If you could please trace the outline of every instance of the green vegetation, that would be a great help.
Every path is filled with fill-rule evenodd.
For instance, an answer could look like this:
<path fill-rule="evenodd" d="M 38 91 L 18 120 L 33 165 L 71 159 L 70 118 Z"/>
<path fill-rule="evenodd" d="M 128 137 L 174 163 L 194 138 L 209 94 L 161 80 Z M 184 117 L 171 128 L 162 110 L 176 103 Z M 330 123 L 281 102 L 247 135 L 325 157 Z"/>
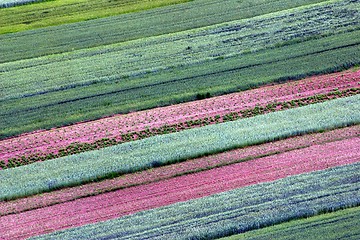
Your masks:
<path fill-rule="evenodd" d="M 1 87 L 0 92 L 0 139 L 35 130 L 63 126 L 80 121 L 91 120 L 118 113 L 124 113 L 198 99 L 251 88 L 270 83 L 302 78 L 309 75 L 325 73 L 342 70 L 360 63 L 359 41 L 360 35 L 358 14 L 360 6 L 358 2 L 346 0 L 336 0 L 269 14 L 245 20 L 238 20 L 188 31 L 140 39 L 128 42 L 48 56 L 0 64 Z M 61 34 L 68 36 L 68 29 Z M 23 50 L 20 44 L 19 49 Z"/>
<path fill-rule="evenodd" d="M 55 232 L 46 235 L 34 237 L 33 239 L 77 239 L 81 238 L 102 239 L 211 239 L 251 230 L 299 218 L 309 217 L 322 213 L 360 205 L 360 198 L 358 194 L 360 163 L 325 170 L 293 176 L 271 182 L 254 185 L 214 195 L 141 212 L 116 219 Z"/>
<path fill-rule="evenodd" d="M 347 209 L 308 218 L 299 220 L 292 221 L 273 226 L 251 231 L 242 234 L 220 239 L 223 240 L 253 240 L 260 239 L 258 240 L 268 239 L 285 240 L 289 239 L 298 240 L 309 239 L 318 240 L 322 239 L 333 240 L 339 239 L 356 240 L 360 239 L 360 207 L 356 207 Z"/>
<path fill-rule="evenodd" d="M 53 190 L 61 187 L 77 185 L 96 180 L 118 176 L 122 174 L 133 172 L 161 165 L 169 164 L 197 157 L 246 146 L 268 142 L 292 136 L 331 129 L 360 123 L 360 95 L 344 98 L 294 109 L 287 110 L 235 121 L 188 130 L 181 132 L 158 136 L 105 148 L 95 151 L 91 151 L 43 162 L 39 162 L 16 168 L 11 168 L 0 171 L 0 200 L 11 199 Z"/>
<path fill-rule="evenodd" d="M 142 74 L 137 76 L 125 77 L 116 67 L 116 63 L 104 68 L 96 68 L 101 62 L 84 61 L 82 65 L 67 65 L 67 61 L 55 63 L 54 67 L 47 65 L 8 72 L 17 76 L 11 79 L 7 72 L 0 73 L 6 80 L 2 82 L 4 91 L 0 92 L 1 96 L 0 123 L 0 138 L 38 129 L 60 126 L 86 120 L 95 119 L 116 113 L 124 113 L 182 102 L 195 100 L 197 95 L 202 92 L 208 92 L 213 96 L 247 89 L 270 83 L 302 78 L 311 75 L 339 71 L 360 63 L 360 54 L 358 50 L 360 42 L 360 31 L 353 31 L 275 48 L 271 48 L 252 53 L 247 53 L 219 60 L 206 61 L 202 63 Z M 31 75 L 31 69 L 35 69 L 32 80 L 22 81 Z M 79 81 L 66 84 L 69 79 L 73 79 L 78 76 Z M 82 80 L 82 74 L 89 76 Z M 17 86 L 12 89 L 10 85 Z M 107 75 L 102 71 L 108 71 Z M 52 71 L 56 72 L 55 76 Z"/>
<path fill-rule="evenodd" d="M 0 0 L 0 140 L 36 130 L 58 127 L 108 116 L 203 99 L 262 86 L 291 81 L 314 75 L 335 72 L 360 65 L 360 0 L 66 0 Z M 344 90 L 345 86 L 339 86 L 330 93 L 294 100 L 288 95 L 280 96 L 272 102 L 236 112 L 216 112 L 212 116 L 196 115 L 195 110 L 191 112 L 191 120 L 161 126 L 159 121 L 151 128 L 139 125 L 129 128 L 130 118 L 118 131 L 120 140 L 107 138 L 90 141 L 101 136 L 114 137 L 117 133 L 106 127 L 116 123 L 109 120 L 102 130 L 96 124 L 89 128 L 100 133 L 80 136 L 78 132 L 87 127 L 64 131 L 60 138 L 55 131 L 43 136 L 46 146 L 37 142 L 39 135 L 9 147 L 7 140 L 0 144 L 0 150 L 6 159 L 11 153 L 12 159 L 0 161 L 0 207 L 12 211 L 2 215 L 3 222 L 14 222 L 13 229 L 5 224 L 2 232 L 11 232 L 19 239 L 23 233 L 17 221 L 25 211 L 40 208 L 38 199 L 19 199 L 25 208 L 18 210 L 15 199 L 103 180 L 213 154 L 225 152 L 223 161 L 191 168 L 184 167 L 183 172 L 175 172 L 176 176 L 242 161 L 249 161 L 255 157 L 244 154 L 243 158 L 227 155 L 229 150 L 265 143 L 300 135 L 360 124 L 360 86 Z M 254 185 L 197 199 L 140 212 L 119 218 L 55 232 L 34 239 L 215 239 L 228 236 L 232 239 L 244 238 L 257 239 L 360 239 L 360 162 L 351 164 Z M 68 201 L 74 200 L 73 189 L 62 193 L 42 196 L 48 207 L 62 199 L 63 209 L 59 204 L 59 222 Z M 92 186 L 92 193 L 83 189 L 75 198 L 84 197 L 116 189 L 107 183 L 100 186 Z M 258 151 L 263 156 L 288 151 L 293 147 L 287 143 L 279 143 L 276 149 L 271 145 L 266 152 Z M 23 148 L 24 144 L 33 144 L 39 155 L 27 156 L 31 152 Z M 300 141 L 305 145 L 292 146 L 298 148 L 310 145 L 315 137 Z M 142 183 L 131 180 L 120 186 L 120 179 L 116 188 Z M 143 123 L 153 121 L 151 113 L 138 120 Z M 220 111 L 231 111 L 232 100 Z M 87 218 L 96 221 L 96 213 L 89 212 Z M 27 221 L 22 225 L 34 236 L 33 227 L 28 228 Z M 44 234 L 56 230 L 39 228 Z M 341 136 L 349 138 L 348 131 L 342 131 Z M 142 182 L 159 181 L 145 177 Z M 341 152 L 339 156 L 349 160 L 349 156 Z M 162 120 L 162 111 L 154 118 Z M 85 141 L 85 137 L 90 142 L 84 143 L 70 141 Z M 74 131 L 70 139 L 67 131 Z"/>
<path fill-rule="evenodd" d="M 192 0 L 151 0 L 153 1 L 141 0 L 111 1 L 104 0 L 54 0 L 12 8 L 0 8 L 0 34 L 16 32 L 38 28 L 83 21 L 127 13 L 134 12 L 181 3 L 187 2 Z"/>
<path fill-rule="evenodd" d="M 75 49 L 81 49 L 127 41 L 147 37 L 187 30 L 230 21 L 248 18 L 282 10 L 315 3 L 324 2 L 324 0 L 289 0 L 285 1 L 273 0 L 245 0 L 243 1 L 231 0 L 220 1 L 216 0 L 196 0 L 188 3 L 169 6 L 136 13 L 127 14 L 106 18 L 47 28 L 43 28 L 32 31 L 25 31 L 12 34 L 6 34 L 0 35 L 0 53 L 1 51 L 0 63 L 17 60 L 71 51 Z M 16 30 L 15 23 L 9 23 L 10 19 L 13 19 L 14 13 L 5 14 L 8 11 L 19 11 L 26 7 L 31 8 L 41 4 L 35 4 L 19 8 L 7 9 L 0 9 L 0 23 L 3 27 L 0 26 L 0 33 L 12 31 Z M 36 10 L 35 15 L 41 15 L 42 11 Z M 74 0 L 61 1 L 55 3 L 65 3 Z M 20 17 L 16 16 L 12 22 Z M 50 20 L 56 19 L 55 15 Z M 36 45 L 36 51 L 33 50 Z"/>

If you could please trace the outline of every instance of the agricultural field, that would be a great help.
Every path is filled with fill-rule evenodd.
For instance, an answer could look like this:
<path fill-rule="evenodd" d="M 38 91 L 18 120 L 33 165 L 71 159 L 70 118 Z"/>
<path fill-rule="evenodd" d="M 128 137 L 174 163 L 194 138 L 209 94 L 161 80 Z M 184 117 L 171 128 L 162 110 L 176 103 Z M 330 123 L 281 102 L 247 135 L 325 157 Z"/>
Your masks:
<path fill-rule="evenodd" d="M 150 9 L 169 5 L 191 1 L 191 0 L 155 0 L 150 1 L 140 0 L 114 1 L 96 0 L 12 0 L 0 0 L 0 8 L 9 8 L 1 10 L 5 19 L 0 23 L 0 34 L 15 32 L 50 26 L 59 25 L 66 23 L 79 22 L 104 17 Z M 39 3 L 19 8 L 10 8 L 19 5 L 29 4 L 32 3 Z"/>
<path fill-rule="evenodd" d="M 137 213 L 112 220 L 104 221 L 54 233 L 33 239 L 50 239 L 54 238 L 73 239 L 84 237 L 109 238 L 123 239 L 122 238 L 140 239 L 149 238 L 156 239 L 203 238 L 210 238 L 219 237 L 236 231 L 243 231 L 273 224 L 295 218 L 311 216 L 319 212 L 325 212 L 331 209 L 339 209 L 359 204 L 360 198 L 357 194 L 359 182 L 352 180 L 358 178 L 359 164 L 340 167 L 325 171 L 313 172 L 309 174 L 302 174 L 269 183 L 259 184 L 201 198 Z M 217 203 L 220 202 L 227 202 L 223 205 Z"/>
<path fill-rule="evenodd" d="M 0 47 L 2 54 L 1 62 L 17 60 L 39 56 L 72 51 L 75 49 L 80 49 L 127 41 L 137 39 L 198 28 L 229 21 L 249 18 L 269 13 L 326 1 L 322 0 L 289 0 L 285 1 L 273 0 L 257 0 L 256 3 L 250 0 L 238 2 L 233 0 L 227 0 L 220 2 L 216 0 L 198 0 L 183 4 L 179 4 L 174 6 L 129 14 L 116 15 L 110 18 L 97 19 L 96 21 L 86 21 L 73 24 L 61 25 L 51 28 L 40 28 L 34 32 L 22 31 L 15 34 L 6 34 L 0 35 L 0 39 L 2 43 Z M 13 23 L 5 21 L 15 15 L 14 13 L 6 14 L 6 11 L 11 11 L 11 8 L 6 10 L 1 10 L 0 19 L 0 24 L 4 24 L 0 29 L 0 33 L 5 33 L 17 31 Z M 37 51 L 33 51 L 32 45 L 37 45 Z M 41 41 L 44 39 L 51 39 L 51 41 Z M 57 0 L 59 3 L 72 1 L 61 1 Z M 176 23 L 172 19 L 177 19 Z M 18 8 L 20 12 L 22 8 Z M 65 30 L 66 34 L 62 34 Z"/>
<path fill-rule="evenodd" d="M 224 0 L 128 0 L 124 1 L 66 0 L 0 0 L 0 239 L 224 239 L 324 239 L 359 239 L 360 171 L 360 1 L 356 0 Z"/>
<path fill-rule="evenodd" d="M 8 90 L 0 92 L 0 100 L 3 106 L 0 116 L 6 120 L 0 123 L 0 137 L 6 137 L 38 129 L 49 128 L 97 118 L 115 113 L 124 113 L 193 100 L 203 95 L 214 96 L 289 79 L 297 79 L 308 75 L 308 71 L 321 74 L 357 64 L 359 59 L 359 31 L 360 19 L 350 12 L 360 7 L 360 3 L 350 3 L 346 2 L 334 3 L 329 5 L 340 13 L 345 12 L 341 17 L 336 17 L 324 4 L 293 10 L 282 11 L 278 13 L 213 26 L 174 34 L 157 36 L 99 48 L 87 49 L 71 53 L 33 59 L 0 64 L 0 75 L 5 79 L 2 83 L 3 88 Z M 276 26 L 281 28 L 284 35 L 276 33 Z M 290 65 L 298 67 L 289 75 Z M 274 72 L 269 77 L 268 70 L 270 65 Z M 335 24 L 324 23 L 318 19 L 324 19 Z M 337 63 L 329 62 L 336 55 Z M 312 24 L 308 24 L 304 19 L 312 19 Z M 306 47 L 314 44 L 322 47 Z M 305 23 L 299 25 L 298 20 Z"/>
<path fill-rule="evenodd" d="M 269 227 L 259 230 L 251 231 L 247 233 L 224 238 L 222 240 L 265 239 L 277 239 L 281 240 L 292 239 L 325 238 L 330 240 L 339 239 L 344 239 L 355 240 L 360 238 L 360 227 L 358 219 L 360 218 L 360 207 L 356 207 L 349 209 L 341 210 L 332 213 L 324 214 L 306 219 L 292 221 L 288 223 L 279 224 L 273 227 Z"/>
<path fill-rule="evenodd" d="M 36 161 L 54 158 L 108 146 L 170 132 L 182 131 L 186 129 L 224 122 L 257 115 L 316 103 L 331 99 L 354 95 L 359 92 L 360 71 L 353 71 L 328 75 L 320 77 L 310 78 L 295 82 L 241 92 L 182 104 L 136 112 L 125 115 L 120 115 L 95 121 L 82 123 L 54 130 L 30 134 L 2 141 L 0 147 L 2 151 L 0 155 L 1 167 L 12 167 Z"/>

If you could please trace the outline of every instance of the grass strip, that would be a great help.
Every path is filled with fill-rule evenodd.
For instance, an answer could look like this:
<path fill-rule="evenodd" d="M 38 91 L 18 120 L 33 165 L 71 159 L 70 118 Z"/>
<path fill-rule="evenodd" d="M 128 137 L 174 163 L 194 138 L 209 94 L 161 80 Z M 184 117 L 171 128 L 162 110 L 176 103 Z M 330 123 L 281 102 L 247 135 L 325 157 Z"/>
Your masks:
<path fill-rule="evenodd" d="M 142 11 L 191 1 L 192 0 L 154 0 L 150 1 L 140 0 L 113 1 L 99 0 L 58 0 L 42 1 L 38 0 L 36 4 L 28 4 L 25 6 L 19 6 L 15 8 L 2 8 L 5 6 L 21 5 L 21 3 L 26 3 L 26 1 L 9 1 L 2 4 L 0 3 L 0 20 L 0 34 L 16 32 L 64 24 L 84 21 L 123 14 Z M 27 0 L 29 3 L 31 0 Z M 33 3 L 36 1 L 32 0 Z"/>
<path fill-rule="evenodd" d="M 356 240 L 360 238 L 360 206 L 341 210 L 299 220 L 294 220 L 284 223 L 251 231 L 245 233 L 224 238 L 220 240 L 242 240 L 247 239 L 251 240 L 262 239 L 276 239 L 280 240 L 293 239 L 312 239 L 316 240 L 325 239 L 332 240 L 341 239 Z"/>
<path fill-rule="evenodd" d="M 323 2 L 325 0 L 289 0 L 285 1 L 277 0 L 258 0 L 254 1 L 248 0 L 243 1 L 229 0 L 220 2 L 215 0 L 196 0 L 188 3 L 153 9 L 147 11 L 127 14 L 106 18 L 40 29 L 29 31 L 25 31 L 12 34 L 4 34 L 0 35 L 0 50 L 1 54 L 0 63 L 5 62 L 71 51 L 78 49 L 88 48 L 136 39 L 192 29 L 229 21 L 248 18 L 300 6 Z M 19 9 L 0 9 L 0 16 L 4 15 L 0 21 L 3 25 L 0 29 L 0 33 L 5 33 L 17 31 L 34 27 L 23 24 L 14 28 L 15 22 L 9 25 L 9 22 L 20 18 L 12 18 L 17 15 L 11 12 L 12 10 L 17 11 L 21 11 L 25 8 Z M 36 10 L 35 16 L 43 16 L 43 11 Z M 51 39 L 51 41 L 44 41 L 44 39 Z M 35 5 L 27 7 L 32 9 Z M 4 17 L 8 15 L 9 21 Z M 43 21 L 49 21 L 46 17 Z M 37 46 L 35 52 L 33 46 Z M 55 1 L 59 3 L 66 1 Z M 51 14 L 50 10 L 47 14 Z"/>
<path fill-rule="evenodd" d="M 138 171 L 156 166 L 170 164 L 193 158 L 225 151 L 241 147 L 268 142 L 292 136 L 352 125 L 360 123 L 360 95 L 333 100 L 300 108 L 277 112 L 246 119 L 189 130 L 177 133 L 167 134 L 97 150 L 70 156 L 0 171 L 0 182 L 2 187 L 0 191 L 0 200 L 8 200 L 53 190 L 58 188 L 78 185 L 101 179 L 113 177 L 127 173 Z M 17 176 L 22 176 L 21 180 Z"/>
<path fill-rule="evenodd" d="M 359 186 L 360 176 L 359 178 L 360 163 L 353 164 L 315 172 L 293 176 L 272 182 L 259 184 L 201 198 L 137 213 L 120 218 L 56 232 L 36 237 L 32 239 L 72 239 L 81 238 L 104 239 L 198 239 L 211 239 L 243 232 L 299 218 L 308 217 L 323 213 L 360 205 Z"/>

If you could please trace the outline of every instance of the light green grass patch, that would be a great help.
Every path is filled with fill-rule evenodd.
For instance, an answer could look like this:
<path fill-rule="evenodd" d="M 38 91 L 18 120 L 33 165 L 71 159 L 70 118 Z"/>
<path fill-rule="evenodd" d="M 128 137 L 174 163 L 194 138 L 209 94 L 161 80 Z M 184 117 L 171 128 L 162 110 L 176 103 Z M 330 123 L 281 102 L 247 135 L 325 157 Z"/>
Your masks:
<path fill-rule="evenodd" d="M 273 226 L 251 231 L 245 233 L 224 238 L 220 240 L 260 240 L 267 239 L 286 240 L 290 239 L 297 240 L 309 239 L 318 240 L 324 239 L 329 240 L 343 239 L 352 240 L 356 240 L 360 239 L 360 207 L 356 207 L 352 208 L 346 209 L 307 218 L 288 222 Z"/>
<path fill-rule="evenodd" d="M 17 32 L 32 29 L 77 22 L 100 18 L 122 14 L 146 10 L 154 8 L 187 2 L 192 0 L 151 0 L 153 1 L 141 0 L 115 1 L 101 0 L 55 0 L 53 1 L 49 1 L 10 8 L 0 8 L 0 34 Z"/>

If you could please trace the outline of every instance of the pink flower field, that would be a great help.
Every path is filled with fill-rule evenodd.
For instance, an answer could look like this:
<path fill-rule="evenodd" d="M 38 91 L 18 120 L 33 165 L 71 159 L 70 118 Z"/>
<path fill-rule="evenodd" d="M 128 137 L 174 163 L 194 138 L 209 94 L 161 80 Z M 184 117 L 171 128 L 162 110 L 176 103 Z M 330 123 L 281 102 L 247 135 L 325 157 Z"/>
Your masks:
<path fill-rule="evenodd" d="M 123 188 L 155 182 L 184 174 L 195 172 L 234 163 L 245 160 L 292 150 L 299 148 L 308 147 L 315 143 L 319 144 L 329 142 L 360 136 L 360 125 L 338 129 L 327 132 L 294 137 L 282 140 L 248 147 L 225 152 L 205 157 L 189 160 L 185 162 L 165 166 L 131 174 L 124 175 L 120 177 L 103 181 L 79 186 L 80 187 L 67 188 L 52 192 L 19 199 L 7 202 L 0 202 L 0 216 L 16 213 L 74 200 L 79 198 L 96 195 L 106 192 L 117 190 Z"/>
<path fill-rule="evenodd" d="M 360 137 L 353 137 L 347 139 L 319 144 L 270 156 L 259 158 L 222 167 L 151 183 L 118 190 L 94 196 L 86 197 L 63 203 L 24 212 L 0 217 L 0 232 L 5 233 L 2 238 L 9 239 L 20 239 L 58 230 L 111 219 L 148 209 L 152 209 L 182 201 L 186 201 L 242 187 L 283 178 L 287 176 L 309 172 L 352 163 L 360 161 L 360 153 L 358 149 L 360 142 Z M 220 158 L 228 158 L 227 155 L 233 155 L 229 152 L 217 157 L 221 163 Z"/>
<path fill-rule="evenodd" d="M 294 100 L 319 94 L 325 94 L 335 90 L 342 90 L 359 87 L 360 75 L 360 70 L 356 71 L 349 71 L 308 78 L 303 80 L 256 89 L 212 98 L 193 102 L 158 108 L 100 119 L 101 120 L 80 123 L 75 125 L 43 131 L 39 131 L 18 136 L 0 141 L 0 160 L 7 162 L 8 159 L 24 156 L 57 154 L 59 150 L 68 146 L 74 143 L 91 143 L 106 138 L 113 138 L 117 140 L 121 140 L 123 134 L 131 132 L 145 130 L 170 124 L 174 124 L 207 117 L 212 117 L 251 108 L 259 105 L 264 106 L 269 103 Z"/>
<path fill-rule="evenodd" d="M 0 216 L 16 213 L 66 202 L 85 197 L 99 194 L 124 188 L 150 183 L 167 179 L 184 174 L 195 172 L 251 159 L 258 157 L 284 152 L 300 148 L 308 147 L 314 144 L 321 144 L 334 141 L 356 137 L 360 135 L 360 125 L 338 129 L 327 132 L 305 135 L 259 145 L 255 145 L 218 154 L 190 160 L 184 162 L 152 169 L 145 171 L 124 175 L 120 177 L 70 188 L 63 189 L 51 192 L 6 202 L 0 202 Z"/>

